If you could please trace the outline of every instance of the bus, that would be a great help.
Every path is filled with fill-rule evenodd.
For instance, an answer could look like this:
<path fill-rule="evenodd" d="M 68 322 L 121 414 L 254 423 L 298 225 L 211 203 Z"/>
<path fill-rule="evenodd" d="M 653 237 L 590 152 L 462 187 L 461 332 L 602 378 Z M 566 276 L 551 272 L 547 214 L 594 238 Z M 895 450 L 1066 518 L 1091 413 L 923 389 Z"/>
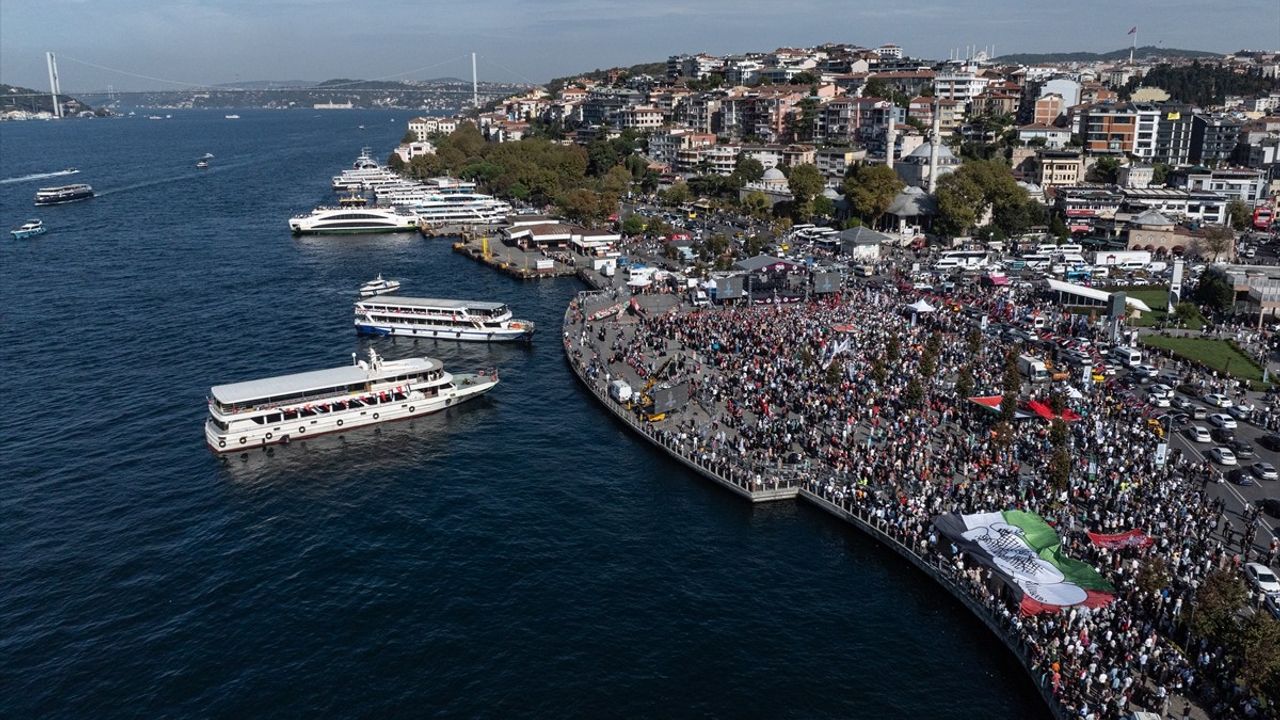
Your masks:
<path fill-rule="evenodd" d="M 987 263 L 989 258 L 989 254 L 987 250 L 953 250 L 942 252 L 941 257 L 942 261 L 952 260 L 954 264 L 948 262 L 948 266 L 969 267 L 976 267 L 981 266 Z"/>
<path fill-rule="evenodd" d="M 1031 254 L 1023 255 L 1021 259 L 1024 263 L 1026 268 L 1033 269 L 1042 269 L 1047 267 L 1051 262 L 1051 255 L 1040 253 L 1033 253 Z"/>
<path fill-rule="evenodd" d="M 1253 229 L 1266 230 L 1270 228 L 1275 218 L 1275 213 L 1270 207 L 1260 206 L 1254 210 L 1252 218 Z"/>

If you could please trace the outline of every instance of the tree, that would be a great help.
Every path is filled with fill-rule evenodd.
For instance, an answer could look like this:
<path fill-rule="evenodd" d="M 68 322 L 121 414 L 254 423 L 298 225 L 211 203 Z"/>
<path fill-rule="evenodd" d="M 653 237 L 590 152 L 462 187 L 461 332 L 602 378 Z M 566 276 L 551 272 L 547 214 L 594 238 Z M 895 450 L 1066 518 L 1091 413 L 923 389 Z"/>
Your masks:
<path fill-rule="evenodd" d="M 563 193 L 556 201 L 561 213 L 567 218 L 587 224 L 593 224 L 600 221 L 609 214 L 609 204 L 600 194 L 585 188 L 576 188 Z"/>
<path fill-rule="evenodd" d="M 1179 323 L 1185 326 L 1191 325 L 1197 322 L 1203 322 L 1203 318 L 1198 307 L 1194 304 L 1189 302 L 1181 302 L 1174 306 L 1174 314 Z"/>
<path fill-rule="evenodd" d="M 788 187 L 793 197 L 797 213 L 802 217 L 808 217 L 812 212 L 812 200 L 821 193 L 825 185 L 824 179 L 820 171 L 812 164 L 801 164 L 792 168 L 788 180 Z"/>
<path fill-rule="evenodd" d="M 1141 564 L 1136 578 L 1138 587 L 1143 591 L 1149 594 L 1154 594 L 1168 586 L 1170 581 L 1170 575 L 1164 556 L 1154 555 Z"/>
<path fill-rule="evenodd" d="M 922 403 L 924 396 L 923 389 L 919 378 L 912 378 L 906 387 L 904 393 L 904 400 L 909 407 L 919 407 Z"/>
<path fill-rule="evenodd" d="M 1119 159 L 1108 157 L 1102 157 L 1089 169 L 1086 179 L 1090 182 L 1109 184 L 1114 184 L 1117 180 L 1119 167 L 1122 165 Z"/>
<path fill-rule="evenodd" d="M 663 238 L 669 236 L 672 232 L 672 226 L 660 218 L 654 218 L 646 224 L 645 232 L 649 236 L 655 238 Z"/>
<path fill-rule="evenodd" d="M 621 165 L 616 165 L 609 169 L 601 179 L 601 187 L 602 191 L 618 196 L 625 194 L 630 188 L 633 178 L 632 173 Z"/>
<path fill-rule="evenodd" d="M 974 384 L 972 366 L 966 365 L 961 370 L 956 381 L 955 390 L 959 398 L 966 398 L 972 395 L 974 391 Z"/>
<path fill-rule="evenodd" d="M 855 213 L 869 223 L 875 225 L 905 185 L 894 170 L 884 165 L 858 165 L 853 168 L 843 182 L 844 195 Z"/>
<path fill-rule="evenodd" d="M 736 164 L 734 172 L 742 178 L 744 182 L 757 182 L 761 180 L 765 171 L 762 163 L 758 160 L 752 157 L 740 156 Z"/>
<path fill-rule="evenodd" d="M 1244 202 L 1237 198 L 1229 201 L 1227 207 L 1228 223 L 1233 230 L 1238 231 L 1243 231 L 1248 228 L 1251 220 L 1251 214 Z"/>
<path fill-rule="evenodd" d="M 840 384 L 844 376 L 844 367 L 841 359 L 837 358 L 831 361 L 827 368 L 826 375 L 827 384 L 834 387 Z"/>
<path fill-rule="evenodd" d="M 639 235 L 645 231 L 646 227 L 646 222 L 642 216 L 635 214 L 631 214 L 624 219 L 621 226 L 621 230 L 623 234 L 631 236 Z"/>
<path fill-rule="evenodd" d="M 1239 679 L 1256 694 L 1262 694 L 1273 688 L 1280 687 L 1280 623 L 1263 612 L 1254 612 L 1240 627 L 1238 639 L 1235 650 L 1240 663 L 1238 674 Z"/>
<path fill-rule="evenodd" d="M 1151 185 L 1166 185 L 1168 174 L 1172 169 L 1171 165 L 1164 163 L 1154 163 L 1153 169 Z"/>
<path fill-rule="evenodd" d="M 1053 214 L 1050 219 L 1048 231 L 1050 235 L 1054 237 L 1060 242 L 1067 240 L 1070 236 L 1070 230 L 1059 215 Z"/>
<path fill-rule="evenodd" d="M 1206 226 L 1203 231 L 1201 241 L 1202 248 L 1212 255 L 1211 259 L 1216 262 L 1222 254 L 1228 252 L 1234 244 L 1234 234 L 1230 228 L 1223 226 Z"/>
<path fill-rule="evenodd" d="M 742 206 L 745 211 L 754 217 L 763 217 L 769 213 L 770 205 L 768 198 L 761 191 L 752 191 L 745 196 L 742 201 Z"/>
<path fill-rule="evenodd" d="M 413 143 L 418 141 L 418 134 L 414 131 L 410 130 L 403 135 L 401 139 L 400 144 L 408 144 Z"/>
<path fill-rule="evenodd" d="M 819 195 L 812 200 L 812 213 L 815 217 L 828 218 L 835 214 L 835 203 L 829 198 L 824 195 Z"/>
<path fill-rule="evenodd" d="M 662 195 L 662 199 L 665 204 L 671 206 L 680 206 L 690 201 L 691 193 L 688 184 L 682 181 L 678 181 L 669 187 Z"/>
<path fill-rule="evenodd" d="M 1234 287 L 1221 270 L 1216 268 L 1208 271 L 1203 274 L 1196 288 L 1194 298 L 1196 302 L 1222 312 L 1229 310 L 1234 305 Z"/>
<path fill-rule="evenodd" d="M 1061 491 L 1068 488 L 1070 481 L 1071 459 L 1070 455 L 1065 448 L 1057 448 L 1052 455 L 1048 472 L 1048 481 L 1051 488 Z"/>
<path fill-rule="evenodd" d="M 1217 570 L 1206 577 L 1199 589 L 1194 602 L 1195 610 L 1191 623 L 1193 630 L 1198 634 L 1225 645 L 1229 644 L 1236 630 L 1236 617 L 1245 606 L 1247 594 L 1246 588 L 1233 569 L 1226 568 Z"/>
<path fill-rule="evenodd" d="M 957 171 L 944 176 L 938 183 L 936 197 L 938 209 L 938 224 L 936 229 L 946 234 L 957 235 L 964 235 L 976 224 L 984 207 L 982 189 L 973 178 L 967 174 Z"/>

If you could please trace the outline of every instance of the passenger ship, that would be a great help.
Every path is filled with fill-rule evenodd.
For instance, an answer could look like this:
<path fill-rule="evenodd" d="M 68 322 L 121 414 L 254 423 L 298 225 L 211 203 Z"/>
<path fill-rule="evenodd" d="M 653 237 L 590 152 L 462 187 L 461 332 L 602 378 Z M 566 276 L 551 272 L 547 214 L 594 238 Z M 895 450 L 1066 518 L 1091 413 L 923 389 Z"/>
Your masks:
<path fill-rule="evenodd" d="M 458 224 L 491 225 L 503 222 L 512 211 L 512 206 L 488 195 L 469 193 L 431 194 L 405 197 L 401 195 L 396 202 L 417 216 L 422 223 L 430 225 L 447 225 Z"/>
<path fill-rule="evenodd" d="M 34 204 L 38 206 L 62 204 L 90 199 L 96 196 L 90 184 L 74 184 L 70 185 L 38 189 L 34 199 Z"/>
<path fill-rule="evenodd" d="M 340 208 L 317 208 L 309 214 L 296 216 L 288 221 L 293 234 L 342 234 L 416 231 L 418 219 L 416 215 L 402 213 L 395 208 Z"/>
<path fill-rule="evenodd" d="M 355 324 L 358 334 L 373 335 L 389 335 L 471 341 L 530 341 L 535 328 L 532 322 L 514 319 L 508 307 L 504 303 L 394 296 L 377 296 L 357 301 L 355 305 Z"/>
<path fill-rule="evenodd" d="M 440 360 L 423 357 L 386 361 L 371 349 L 369 361 L 354 362 L 350 366 L 300 373 L 211 387 L 205 426 L 206 442 L 216 452 L 229 452 L 306 438 L 311 436 L 433 413 L 484 394 L 498 384 L 497 373 L 446 373 Z"/>

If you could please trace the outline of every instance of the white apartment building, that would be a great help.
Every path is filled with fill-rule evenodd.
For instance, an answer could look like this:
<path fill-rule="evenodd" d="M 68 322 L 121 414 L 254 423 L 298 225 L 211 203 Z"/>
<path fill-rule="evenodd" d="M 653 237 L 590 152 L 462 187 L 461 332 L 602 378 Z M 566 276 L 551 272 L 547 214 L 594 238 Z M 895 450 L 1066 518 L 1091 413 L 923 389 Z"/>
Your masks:
<path fill-rule="evenodd" d="M 943 70 L 934 79 L 935 96 L 944 99 L 961 101 L 967 103 L 984 91 L 990 82 L 988 78 L 978 76 L 974 70 Z"/>
<path fill-rule="evenodd" d="M 1153 106 L 1139 105 L 1136 109 L 1136 126 L 1133 149 L 1133 154 L 1137 157 L 1143 159 L 1151 159 L 1155 155 L 1157 134 L 1161 113 L 1159 109 Z"/>

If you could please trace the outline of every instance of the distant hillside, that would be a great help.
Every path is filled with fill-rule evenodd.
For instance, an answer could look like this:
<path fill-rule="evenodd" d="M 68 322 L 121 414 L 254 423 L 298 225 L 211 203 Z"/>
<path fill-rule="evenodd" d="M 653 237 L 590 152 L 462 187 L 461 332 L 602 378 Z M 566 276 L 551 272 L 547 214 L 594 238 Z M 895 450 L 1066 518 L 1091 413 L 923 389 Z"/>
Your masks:
<path fill-rule="evenodd" d="M 1129 47 L 1103 53 L 1083 52 L 1043 53 L 1023 53 L 998 56 L 997 60 L 1005 63 L 1027 65 L 1072 62 L 1095 62 L 1128 59 L 1130 51 Z M 1165 58 L 1198 58 L 1221 57 L 1221 54 L 1204 51 L 1169 48 L 1163 48 L 1155 46 L 1140 46 L 1134 50 L 1134 58 L 1160 57 Z"/>
<path fill-rule="evenodd" d="M 0 112 L 19 110 L 30 112 L 53 112 L 53 106 L 50 93 L 43 91 L 0 83 Z M 69 113 L 77 113 L 84 110 L 92 110 L 89 106 L 70 96 L 61 93 L 59 99 Z"/>
<path fill-rule="evenodd" d="M 224 83 L 214 86 L 218 88 L 271 90 L 272 89 L 293 89 L 310 87 L 316 85 L 315 81 L 293 80 L 259 80 L 257 81 L 249 81 L 230 83 Z"/>
<path fill-rule="evenodd" d="M 546 86 L 555 93 L 571 81 L 579 78 L 583 78 L 600 81 L 606 78 L 612 69 L 597 69 L 590 71 L 553 79 Z M 621 69 L 627 76 L 645 75 L 660 77 L 665 76 L 667 65 L 665 61 L 637 64 Z"/>

